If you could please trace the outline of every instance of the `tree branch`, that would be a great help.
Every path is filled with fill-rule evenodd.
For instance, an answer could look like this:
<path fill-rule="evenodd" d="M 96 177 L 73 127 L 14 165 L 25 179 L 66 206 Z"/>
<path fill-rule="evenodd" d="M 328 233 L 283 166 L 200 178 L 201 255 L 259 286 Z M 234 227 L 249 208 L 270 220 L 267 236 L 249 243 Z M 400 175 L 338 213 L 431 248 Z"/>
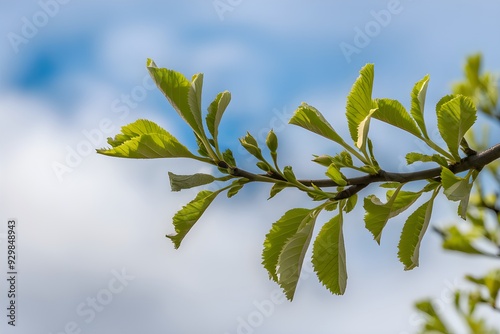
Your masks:
<path fill-rule="evenodd" d="M 371 183 L 380 182 L 397 182 L 404 183 L 421 180 L 436 178 L 440 176 L 442 168 L 438 167 L 415 172 L 403 173 L 386 172 L 382 170 L 377 174 L 351 178 L 346 179 L 347 185 L 352 186 L 338 193 L 335 199 L 341 199 L 350 197 Z M 454 174 L 472 169 L 481 170 L 482 168 L 500 157 L 500 144 L 496 144 L 490 148 L 477 154 L 468 156 L 464 158 L 459 162 L 448 167 Z M 230 167 L 230 175 L 247 178 L 252 181 L 256 181 L 274 183 L 277 181 L 285 181 L 280 175 L 272 174 L 256 174 L 234 167 Z M 311 186 L 313 184 L 319 187 L 333 187 L 340 186 L 330 179 L 312 179 L 308 180 L 297 180 L 305 186 Z M 225 167 L 228 165 L 225 164 L 218 167 Z"/>
<path fill-rule="evenodd" d="M 403 183 L 420 180 L 430 179 L 439 177 L 441 173 L 441 167 L 431 169 L 406 173 L 397 173 L 381 171 L 377 174 L 373 175 L 369 175 L 347 179 L 347 184 L 350 185 L 367 184 L 377 182 L 398 182 Z M 500 144 L 496 144 L 490 148 L 474 155 L 463 158 L 460 162 L 447 166 L 454 174 L 472 169 L 480 170 L 486 165 L 492 162 L 500 157 Z M 298 180 L 302 183 L 307 186 L 314 184 L 319 187 L 326 187 L 339 186 L 329 179 L 320 180 Z"/>

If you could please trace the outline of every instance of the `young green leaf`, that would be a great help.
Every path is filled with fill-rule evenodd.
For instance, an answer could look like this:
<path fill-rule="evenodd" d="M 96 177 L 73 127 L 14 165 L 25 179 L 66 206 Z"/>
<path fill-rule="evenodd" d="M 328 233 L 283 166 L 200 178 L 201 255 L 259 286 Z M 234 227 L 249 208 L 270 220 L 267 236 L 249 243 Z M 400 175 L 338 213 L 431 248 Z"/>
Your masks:
<path fill-rule="evenodd" d="M 198 148 L 197 152 L 202 156 L 205 157 L 210 158 L 210 156 L 205 146 L 205 145 L 199 138 L 196 134 L 195 132 L 194 135 Z"/>
<path fill-rule="evenodd" d="M 406 160 L 408 165 L 412 164 L 416 162 L 435 162 L 439 164 L 440 166 L 447 167 L 448 165 L 446 158 L 439 154 L 427 155 L 420 153 L 415 152 L 411 152 L 406 154 Z"/>
<path fill-rule="evenodd" d="M 277 282 L 278 282 L 277 268 L 278 266 L 278 260 L 286 243 L 292 236 L 296 234 L 301 222 L 310 214 L 311 210 L 303 208 L 296 208 L 288 211 L 277 221 L 272 225 L 271 229 L 265 238 L 263 251 L 262 255 L 264 268 L 268 271 L 270 278 Z"/>
<path fill-rule="evenodd" d="M 341 295 L 345 293 L 347 282 L 346 255 L 345 250 L 342 226 L 343 222 L 342 214 L 340 213 L 323 226 L 313 244 L 313 248 L 312 263 L 315 271 L 321 283 L 334 294 Z"/>
<path fill-rule="evenodd" d="M 283 170 L 283 174 L 286 180 L 292 183 L 296 183 L 298 182 L 291 166 L 285 166 Z"/>
<path fill-rule="evenodd" d="M 358 128 L 358 139 L 356 143 L 355 141 L 355 146 L 361 151 L 366 153 L 367 152 L 366 147 L 367 149 L 367 141 L 369 140 L 368 135 L 370 123 L 370 121 L 374 113 L 376 113 L 377 109 L 371 109 L 365 118 L 359 123 Z"/>
<path fill-rule="evenodd" d="M 340 137 L 328 122 L 319 111 L 315 108 L 303 102 L 297 109 L 292 117 L 289 122 L 289 124 L 293 124 L 315 133 L 340 144 L 341 145 L 346 145 L 345 141 Z"/>
<path fill-rule="evenodd" d="M 451 98 L 448 96 L 444 98 L 438 103 L 437 110 L 438 128 L 441 135 L 447 145 L 450 152 L 453 156 L 456 162 L 460 161 L 460 157 L 458 152 L 462 138 L 469 129 L 475 122 L 476 118 L 476 108 L 470 98 L 460 95 L 458 95 Z"/>
<path fill-rule="evenodd" d="M 179 175 L 169 172 L 168 173 L 170 180 L 171 190 L 175 192 L 180 190 L 187 189 L 198 186 L 208 184 L 216 180 L 214 176 L 208 174 L 198 173 L 191 175 Z"/>
<path fill-rule="evenodd" d="M 237 179 L 239 180 L 235 180 L 231 185 L 227 193 L 227 197 L 230 198 L 237 194 L 243 187 L 249 181 L 242 179 Z"/>
<path fill-rule="evenodd" d="M 268 134 L 266 138 L 266 144 L 269 149 L 271 153 L 275 153 L 277 151 L 278 145 L 278 139 L 276 135 L 272 129 L 271 129 Z"/>
<path fill-rule="evenodd" d="M 272 198 L 281 191 L 288 186 L 287 185 L 285 182 L 278 182 L 272 185 L 270 192 L 270 196 L 268 199 L 268 200 Z"/>
<path fill-rule="evenodd" d="M 199 192 L 195 198 L 175 214 L 173 218 L 173 223 L 176 234 L 167 236 L 174 244 L 174 248 L 178 249 L 183 239 L 190 230 L 199 219 L 208 207 L 216 197 L 223 189 L 214 192 L 206 190 Z"/>
<path fill-rule="evenodd" d="M 465 221 L 466 217 L 466 213 L 471 190 L 472 188 L 472 182 L 469 182 L 469 178 L 462 178 L 457 176 L 447 168 L 442 168 L 441 177 L 441 182 L 444 189 L 444 193 L 450 201 L 460 201 L 458 213 Z"/>
<path fill-rule="evenodd" d="M 301 222 L 296 233 L 291 236 L 285 243 L 282 248 L 278 259 L 277 268 L 278 283 L 282 288 L 287 298 L 292 302 L 300 275 L 305 255 L 309 246 L 316 219 L 322 209 L 318 208 L 310 211 Z"/>
<path fill-rule="evenodd" d="M 230 166 L 236 166 L 236 162 L 233 155 L 232 151 L 230 149 L 226 149 L 223 153 L 223 158 L 226 163 Z"/>
<path fill-rule="evenodd" d="M 132 123 L 121 128 L 122 134 L 116 135 L 114 139 L 108 137 L 108 142 L 112 147 L 106 150 L 105 148 L 96 150 L 99 154 L 118 157 L 143 159 L 154 158 L 180 158 L 178 157 L 191 158 L 204 161 L 206 159 L 195 156 L 172 135 L 151 121 L 140 119 Z"/>
<path fill-rule="evenodd" d="M 378 110 L 373 114 L 373 118 L 374 118 L 392 125 L 408 132 L 419 138 L 421 137 L 421 131 L 417 126 L 415 122 L 410 116 L 404 107 L 399 101 L 390 99 L 378 99 L 375 101 L 378 106 Z"/>
<path fill-rule="evenodd" d="M 394 192 L 388 191 L 387 195 L 388 199 L 387 203 L 383 203 L 374 195 L 367 196 L 364 200 L 364 208 L 366 213 L 364 217 L 365 227 L 371 232 L 378 244 L 380 243 L 382 232 L 389 219 L 394 217 L 404 211 L 414 203 L 420 196 L 422 192 L 417 192 L 401 191 L 401 183 Z"/>
<path fill-rule="evenodd" d="M 346 178 L 340 171 L 336 165 L 332 163 L 328 168 L 325 174 L 339 186 L 346 186 L 347 184 Z"/>
<path fill-rule="evenodd" d="M 189 100 L 190 91 L 193 90 L 192 85 L 181 73 L 164 68 L 158 68 L 154 62 L 149 58 L 147 61 L 147 68 L 153 80 L 164 95 L 180 116 L 184 119 L 197 135 L 201 137 L 203 133 L 203 128 L 201 125 L 201 120 L 191 111 Z M 201 87 L 199 91 L 201 92 Z"/>
<path fill-rule="evenodd" d="M 358 197 L 358 196 L 359 195 L 355 194 L 351 196 L 346 200 L 346 203 L 344 207 L 344 211 L 347 213 L 351 212 L 355 207 L 357 203 Z"/>
<path fill-rule="evenodd" d="M 347 98 L 346 113 L 346 118 L 347 116 L 349 130 L 352 138 L 355 143 L 359 143 L 359 126 L 364 120 L 365 122 L 368 115 L 372 109 L 376 108 L 375 104 L 372 100 L 372 92 L 374 73 L 374 64 L 366 64 L 360 71 L 360 75 L 355 82 Z"/>
<path fill-rule="evenodd" d="M 432 212 L 433 202 L 438 192 L 435 190 L 430 200 L 421 205 L 417 210 L 410 215 L 404 225 L 398 246 L 398 256 L 400 260 L 405 266 L 404 270 L 411 270 L 419 265 L 419 250 L 421 242 L 429 224 Z"/>
<path fill-rule="evenodd" d="M 426 129 L 424 117 L 424 109 L 427 87 L 431 76 L 427 75 L 424 78 L 417 82 L 412 90 L 411 95 L 411 108 L 410 113 L 420 129 L 424 137 L 428 139 L 429 137 Z"/>
<path fill-rule="evenodd" d="M 199 73 L 192 76 L 190 88 L 188 94 L 188 104 L 195 121 L 198 129 L 200 130 L 199 135 L 203 135 L 202 138 L 204 137 L 204 131 L 202 119 L 201 102 L 202 95 L 203 77 L 203 73 Z"/>
<path fill-rule="evenodd" d="M 243 147 L 251 154 L 255 157 L 260 160 L 263 160 L 263 158 L 261 150 L 258 145 L 257 141 L 255 139 L 251 134 L 247 132 L 246 136 L 244 138 L 240 138 L 240 142 Z"/>
<path fill-rule="evenodd" d="M 206 121 L 207 127 L 214 140 L 217 140 L 218 136 L 218 128 L 222 117 L 231 99 L 231 95 L 229 91 L 225 91 L 218 94 L 213 102 L 209 105 L 208 109 L 208 113 L 206 117 Z"/>

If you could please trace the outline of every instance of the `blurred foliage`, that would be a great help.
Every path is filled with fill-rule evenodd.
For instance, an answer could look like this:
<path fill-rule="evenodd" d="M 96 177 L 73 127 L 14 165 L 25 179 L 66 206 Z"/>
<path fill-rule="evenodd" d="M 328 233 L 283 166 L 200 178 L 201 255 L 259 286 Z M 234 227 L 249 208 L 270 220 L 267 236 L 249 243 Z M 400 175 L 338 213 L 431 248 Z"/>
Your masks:
<path fill-rule="evenodd" d="M 461 221 L 442 228 L 434 228 L 442 237 L 443 241 L 442 246 L 446 250 L 474 256 L 479 256 L 500 260 L 500 164 L 498 160 L 484 167 L 486 173 L 482 173 L 476 180 L 470 198 L 465 221 Z M 462 320 L 461 327 L 468 333 L 479 334 L 500 333 L 500 320 L 495 321 L 496 329 L 488 324 L 485 318 L 485 312 L 494 313 L 494 319 L 500 319 L 500 303 L 499 299 L 500 283 L 500 267 L 495 267 L 482 276 L 466 275 L 464 279 L 468 284 L 469 290 L 461 289 L 454 291 L 454 302 L 451 308 Z M 464 80 L 454 84 L 452 89 L 454 94 L 463 94 L 469 96 L 476 104 L 479 111 L 488 116 L 493 118 L 493 122 L 500 121 L 500 111 L 498 107 L 499 93 L 497 82 L 498 78 L 491 72 L 482 72 L 481 66 L 482 60 L 481 54 L 469 56 L 464 67 Z M 445 316 L 443 311 L 438 309 L 431 299 L 427 299 L 416 302 L 415 307 L 424 317 L 425 321 L 422 325 L 418 333 L 454 333 L 449 318 Z M 480 152 L 490 146 L 490 127 L 495 125 L 490 123 L 484 127 L 481 136 L 477 136 L 472 131 L 468 133 L 467 140 L 470 147 Z"/>

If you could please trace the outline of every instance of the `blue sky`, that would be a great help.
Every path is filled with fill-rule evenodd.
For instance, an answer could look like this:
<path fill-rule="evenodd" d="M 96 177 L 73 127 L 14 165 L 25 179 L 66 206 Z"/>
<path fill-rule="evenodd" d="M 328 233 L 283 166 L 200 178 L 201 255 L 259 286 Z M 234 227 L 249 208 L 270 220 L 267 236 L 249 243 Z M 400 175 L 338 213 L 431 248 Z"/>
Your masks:
<path fill-rule="evenodd" d="M 331 296 L 307 269 L 292 304 L 283 300 L 278 288 L 268 277 L 260 262 L 262 242 L 272 223 L 291 207 L 312 207 L 306 196 L 289 191 L 267 202 L 268 186 L 250 185 L 234 198 L 219 197 L 176 251 L 164 235 L 173 231 L 171 216 L 196 195 L 196 190 L 170 193 L 167 171 L 182 174 L 214 171 L 206 166 L 183 160 L 128 160 L 105 157 L 92 153 L 123 126 L 140 118 L 150 118 L 193 148 L 191 132 L 156 89 L 151 89 L 145 65 L 147 57 L 154 59 L 158 66 L 174 69 L 187 75 L 204 72 L 204 106 L 208 105 L 218 92 L 228 89 L 233 98 L 220 127 L 223 146 L 232 147 L 241 166 L 252 170 L 254 162 L 235 145 L 248 129 L 259 139 L 273 126 L 280 140 L 280 158 L 302 176 L 318 176 L 324 170 L 308 162 L 312 154 L 335 153 L 339 148 L 298 128 L 283 125 L 303 100 L 321 110 L 338 132 L 348 137 L 344 101 L 363 64 L 375 63 L 374 96 L 399 99 L 407 106 L 412 85 L 426 74 L 431 76 L 427 97 L 427 121 L 433 125 L 432 106 L 449 91 L 451 82 L 461 78 L 461 67 L 467 55 L 482 51 L 487 69 L 500 69 L 499 24 L 500 4 L 494 1 L 352 1 L 348 2 L 264 1 L 111 1 L 44 0 L 0 5 L 0 155 L 0 219 L 17 218 L 19 223 L 19 324 L 14 330 L 1 323 L 2 333 L 195 333 L 414 333 L 420 320 L 412 309 L 412 301 L 424 296 L 436 296 L 436 303 L 449 304 L 449 287 L 460 286 L 464 272 L 482 273 L 493 263 L 440 252 L 439 239 L 430 232 L 422 243 L 420 267 L 405 273 L 395 254 L 403 219 L 395 219 L 387 228 L 379 247 L 364 228 L 361 207 L 346 217 L 345 232 L 349 280 L 345 296 Z M 407 148 L 420 149 L 414 141 L 384 126 L 375 125 L 373 137 L 382 166 L 389 171 L 406 170 L 401 163 Z M 455 205 L 439 199 L 432 223 L 440 225 L 457 220 Z M 63 174 L 53 171 L 56 164 L 68 166 Z M 345 45 L 356 48 L 353 54 L 346 54 Z M 374 188 L 362 194 L 378 193 Z M 396 137 L 402 147 L 393 145 Z"/>

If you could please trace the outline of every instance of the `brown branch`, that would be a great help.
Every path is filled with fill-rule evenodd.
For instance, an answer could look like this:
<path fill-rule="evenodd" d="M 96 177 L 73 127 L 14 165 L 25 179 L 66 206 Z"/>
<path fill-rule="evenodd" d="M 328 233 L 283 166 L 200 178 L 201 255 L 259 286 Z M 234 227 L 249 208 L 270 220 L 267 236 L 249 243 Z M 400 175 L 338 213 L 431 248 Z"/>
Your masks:
<path fill-rule="evenodd" d="M 350 197 L 371 183 L 380 182 L 396 182 L 405 183 L 413 181 L 423 180 L 437 178 L 440 176 L 442 168 L 438 167 L 430 169 L 415 172 L 403 173 L 386 172 L 382 170 L 377 174 L 351 178 L 346 179 L 347 185 L 352 186 L 338 193 L 335 198 L 336 200 Z M 459 162 L 448 167 L 454 174 L 472 169 L 481 170 L 482 168 L 500 157 L 500 144 L 497 144 L 486 150 L 466 157 Z M 278 181 L 286 181 L 280 175 L 272 174 L 256 174 L 234 167 L 229 167 L 231 176 L 243 177 L 253 181 L 267 182 L 274 183 Z M 305 186 L 311 186 L 313 184 L 319 187 L 333 187 L 340 186 L 330 179 L 312 179 L 308 180 L 297 180 Z"/>
<path fill-rule="evenodd" d="M 397 173 L 381 171 L 378 174 L 352 178 L 347 179 L 347 184 L 349 185 L 368 184 L 376 182 L 399 182 L 403 183 L 420 180 L 430 179 L 439 177 L 441 173 L 441 167 L 431 169 L 406 173 Z M 472 169 L 481 170 L 483 167 L 497 159 L 500 158 L 500 144 L 497 144 L 492 147 L 475 155 L 470 156 L 463 158 L 460 162 L 447 166 L 454 174 Z M 329 179 L 323 179 L 321 180 L 298 180 L 302 183 L 307 186 L 314 184 L 319 187 L 326 187 L 339 186 Z"/>

